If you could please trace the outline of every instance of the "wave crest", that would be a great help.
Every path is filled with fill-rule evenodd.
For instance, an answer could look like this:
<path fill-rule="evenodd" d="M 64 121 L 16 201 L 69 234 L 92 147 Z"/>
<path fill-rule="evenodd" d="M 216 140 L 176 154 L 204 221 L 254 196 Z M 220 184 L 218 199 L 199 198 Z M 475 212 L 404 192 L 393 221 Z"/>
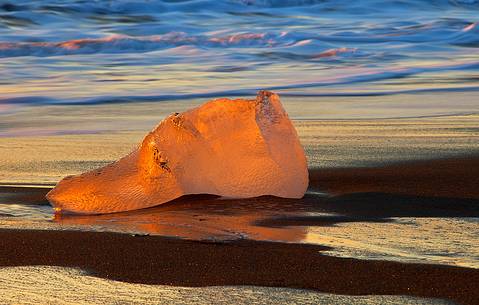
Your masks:
<path fill-rule="evenodd" d="M 294 38 L 286 37 L 284 33 L 278 35 L 266 33 L 241 33 L 222 36 L 190 36 L 182 32 L 171 32 L 163 35 L 143 36 L 137 37 L 122 35 L 113 35 L 101 38 L 95 38 L 77 39 L 59 42 L 0 42 L 0 57 L 39 56 L 79 55 L 83 54 L 108 53 L 149 52 L 169 48 L 184 46 L 207 47 L 218 48 L 239 47 L 257 47 L 261 48 L 276 47 L 295 47 L 308 44 L 300 39 L 298 43 Z M 349 48 L 339 48 L 326 50 L 313 56 L 315 58 L 335 56 L 345 53 L 350 53 L 355 51 L 355 49 Z"/>

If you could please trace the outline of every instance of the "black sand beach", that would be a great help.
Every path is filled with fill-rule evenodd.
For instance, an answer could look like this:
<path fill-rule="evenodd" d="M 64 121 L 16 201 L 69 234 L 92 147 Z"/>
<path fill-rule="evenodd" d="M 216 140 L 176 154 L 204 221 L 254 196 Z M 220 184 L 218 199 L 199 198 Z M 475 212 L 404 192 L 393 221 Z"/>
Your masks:
<path fill-rule="evenodd" d="M 448 299 L 464 304 L 477 304 L 479 300 L 479 291 L 476 286 L 479 281 L 479 270 L 455 267 L 423 264 L 406 264 L 384 261 L 369 261 L 331 257 L 320 254 L 324 247 L 318 246 L 248 241 L 238 241 L 227 243 L 209 243 L 172 239 L 154 236 L 137 237 L 123 234 L 88 232 L 56 231 L 0 230 L 0 266 L 45 265 L 82 268 L 100 277 L 136 283 L 173 285 L 182 286 L 251 285 L 311 289 L 329 293 L 359 295 L 371 294 L 386 295 L 404 295 Z"/>
<path fill-rule="evenodd" d="M 404 162 L 381 167 L 347 168 L 342 168 L 310 170 L 310 188 L 319 189 L 333 195 L 339 195 L 369 192 L 407 195 L 414 196 L 445 198 L 479 198 L 479 157 L 474 155 L 469 157 L 449 158 L 434 160 Z"/>
<path fill-rule="evenodd" d="M 409 305 L 479 304 L 479 0 L 394 1 L 260 0 L 176 0 L 46 1 L 23 0 L 0 2 L 0 304 L 164 304 L 185 305 L 208 304 L 249 305 L 283 304 L 372 305 L 394 304 Z"/>
<path fill-rule="evenodd" d="M 328 248 L 323 246 L 239 240 L 226 242 L 192 241 L 153 236 L 136 236 L 125 234 L 97 232 L 30 230 L 4 230 L 0 231 L 0 266 L 46 265 L 82 268 L 100 277 L 127 282 L 186 286 L 235 285 L 252 285 L 311 289 L 328 293 L 359 295 L 404 295 L 452 300 L 462 304 L 479 304 L 479 269 L 427 264 L 417 264 L 386 261 L 331 257 L 320 253 Z M 390 217 L 479 217 L 479 157 L 411 162 L 376 168 L 310 170 L 310 189 L 325 191 L 333 196 L 318 200 L 307 194 L 304 200 L 320 209 L 338 213 L 333 217 L 306 217 L 266 219 L 260 225 L 267 226 L 327 226 L 342 222 L 386 221 Z M 5 193 L 14 194 L 17 199 L 43 204 L 42 197 L 48 188 L 31 189 L 18 187 L 1 187 L 5 202 Z M 195 196 L 177 200 L 175 204 L 193 204 Z M 198 196 L 198 204 L 212 199 Z"/>

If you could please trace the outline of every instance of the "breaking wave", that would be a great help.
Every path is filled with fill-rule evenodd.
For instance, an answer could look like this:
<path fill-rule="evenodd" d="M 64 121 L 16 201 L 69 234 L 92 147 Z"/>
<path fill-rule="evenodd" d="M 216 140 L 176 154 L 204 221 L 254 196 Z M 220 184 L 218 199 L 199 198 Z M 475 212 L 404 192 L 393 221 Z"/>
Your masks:
<path fill-rule="evenodd" d="M 288 59 L 297 58 L 311 60 L 346 55 L 363 54 L 367 53 L 356 48 L 341 47 L 329 48 L 333 43 L 343 45 L 353 42 L 359 43 L 378 44 L 398 42 L 411 43 L 422 43 L 436 41 L 454 45 L 470 47 L 479 47 L 479 22 L 472 22 L 464 25 L 454 31 L 440 30 L 438 25 L 423 26 L 422 33 L 416 28 L 404 28 L 397 35 L 372 33 L 360 36 L 354 33 L 339 33 L 332 35 L 313 35 L 299 32 L 293 33 L 286 32 L 276 33 L 239 33 L 227 35 L 190 35 L 184 32 L 171 32 L 160 35 L 143 36 L 111 35 L 100 38 L 88 38 L 76 39 L 54 42 L 0 42 L 0 57 L 39 56 L 39 57 L 103 53 L 139 53 L 184 46 L 191 46 L 201 48 L 256 48 L 268 54 L 268 49 L 275 50 L 280 57 L 285 54 Z M 311 52 L 310 48 L 315 47 L 320 52 Z M 439 32 L 434 35 L 427 32 Z"/>
<path fill-rule="evenodd" d="M 0 93 L 0 113 L 11 111 L 12 105 L 81 104 L 198 98 L 255 94 L 257 88 L 280 91 L 284 95 L 309 96 L 356 96 L 430 92 L 434 90 L 473 90 L 477 85 L 479 34 L 479 2 L 474 0 L 412 0 L 387 2 L 376 0 L 357 1 L 337 0 L 133 0 L 92 1 L 74 0 L 19 0 L 0 2 Z"/>

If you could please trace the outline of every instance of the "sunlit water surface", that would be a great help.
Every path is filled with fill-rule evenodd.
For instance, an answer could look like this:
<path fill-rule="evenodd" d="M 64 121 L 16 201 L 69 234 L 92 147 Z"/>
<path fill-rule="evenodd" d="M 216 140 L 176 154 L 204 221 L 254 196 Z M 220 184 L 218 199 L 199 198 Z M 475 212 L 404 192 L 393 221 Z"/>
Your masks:
<path fill-rule="evenodd" d="M 274 90 L 290 96 L 310 95 L 320 97 L 396 96 L 400 94 L 463 93 L 478 91 L 479 3 L 475 0 L 414 0 L 385 2 L 374 0 L 357 1 L 299 0 L 179 0 L 93 1 L 71 0 L 18 0 L 13 2 L 3 1 L 0 7 L 0 113 L 15 111 L 30 104 L 39 107 L 55 104 L 104 104 L 149 101 L 160 102 L 183 98 L 226 96 L 252 94 L 259 88 Z"/>

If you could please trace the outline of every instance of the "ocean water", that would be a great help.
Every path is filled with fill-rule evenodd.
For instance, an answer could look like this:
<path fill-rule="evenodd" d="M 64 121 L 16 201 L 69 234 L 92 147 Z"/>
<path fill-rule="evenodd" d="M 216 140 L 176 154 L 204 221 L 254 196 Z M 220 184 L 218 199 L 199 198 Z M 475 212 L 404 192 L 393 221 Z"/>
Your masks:
<path fill-rule="evenodd" d="M 430 115 L 478 112 L 477 99 L 479 62 L 479 2 L 474 0 L 405 0 L 401 1 L 291 0 L 118 0 L 102 1 L 66 0 L 19 0 L 0 2 L 0 134 L 10 127 L 2 123 L 2 114 L 16 112 L 20 121 L 22 108 L 29 106 L 102 104 L 176 101 L 180 103 L 196 98 L 253 95 L 257 89 L 269 89 L 281 93 L 283 97 L 313 96 L 315 102 L 333 101 L 331 109 L 342 109 L 340 105 L 345 96 L 350 100 L 374 96 L 393 104 L 378 116 Z M 451 97 L 443 112 L 432 109 L 416 113 L 405 105 L 410 100 L 423 100 L 422 96 L 443 96 L 447 93 Z M 303 110 L 296 113 L 297 117 L 318 118 L 322 113 Z M 401 96 L 402 107 L 398 108 L 394 100 Z M 349 117 L 347 112 L 336 117 Z M 408 108 L 407 114 L 402 112 L 402 108 Z"/>

